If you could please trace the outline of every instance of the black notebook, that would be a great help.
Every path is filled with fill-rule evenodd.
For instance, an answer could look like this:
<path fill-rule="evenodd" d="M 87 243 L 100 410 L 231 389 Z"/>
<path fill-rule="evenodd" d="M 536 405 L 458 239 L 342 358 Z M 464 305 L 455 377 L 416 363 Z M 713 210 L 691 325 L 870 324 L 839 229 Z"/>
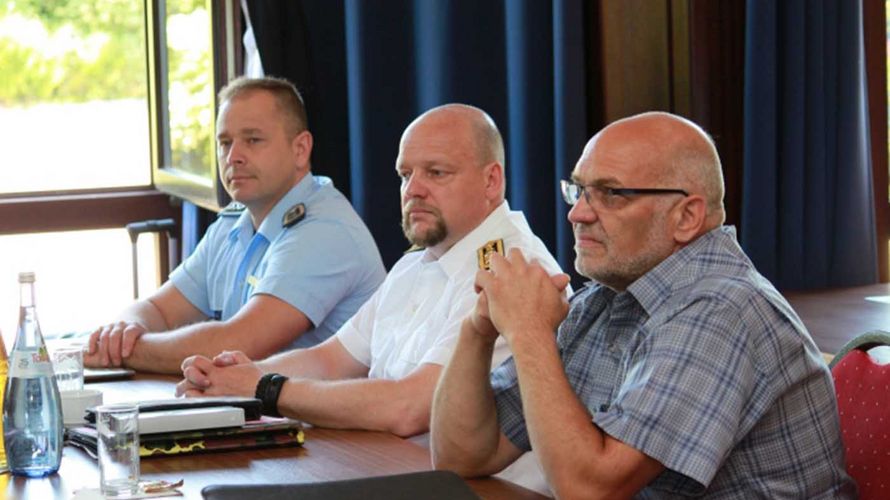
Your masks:
<path fill-rule="evenodd" d="M 202 494 L 205 500 L 241 500 L 247 498 L 254 500 L 280 500 L 286 498 L 298 498 L 302 500 L 325 500 L 329 499 L 346 500 L 414 500 L 420 498 L 432 500 L 476 500 L 480 498 L 473 492 L 462 478 L 450 471 L 428 471 L 407 474 L 315 483 L 277 484 L 255 485 L 213 485 L 202 488 Z"/>

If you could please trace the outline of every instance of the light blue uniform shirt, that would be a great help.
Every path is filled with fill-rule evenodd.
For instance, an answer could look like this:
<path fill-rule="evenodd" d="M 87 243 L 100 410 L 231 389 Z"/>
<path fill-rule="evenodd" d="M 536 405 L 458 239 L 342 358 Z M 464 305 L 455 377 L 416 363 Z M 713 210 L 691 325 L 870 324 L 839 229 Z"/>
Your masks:
<path fill-rule="evenodd" d="M 169 275 L 172 284 L 196 307 L 210 318 L 225 321 L 232 317 L 255 294 L 271 295 L 297 308 L 309 318 L 314 327 L 299 337 L 290 347 L 308 347 L 320 343 L 340 328 L 374 292 L 385 277 L 385 269 L 373 238 L 346 198 L 336 189 L 329 178 L 308 174 L 275 205 L 255 232 L 247 210 L 239 214 L 223 214 L 211 225 L 193 254 Z M 284 213 L 299 202 L 306 206 L 306 216 L 288 229 L 282 223 Z"/>

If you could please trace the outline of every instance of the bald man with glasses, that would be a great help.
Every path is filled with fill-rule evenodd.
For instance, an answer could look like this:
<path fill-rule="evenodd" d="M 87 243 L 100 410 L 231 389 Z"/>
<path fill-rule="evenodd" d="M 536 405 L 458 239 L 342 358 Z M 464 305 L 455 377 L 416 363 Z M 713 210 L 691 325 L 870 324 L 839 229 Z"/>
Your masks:
<path fill-rule="evenodd" d="M 475 285 L 479 293 L 475 310 L 463 323 L 458 343 L 434 396 L 431 443 L 434 465 L 469 477 L 494 473 L 511 463 L 524 450 L 535 449 L 553 493 L 562 498 L 604 498 L 701 496 L 707 498 L 854 498 L 855 486 L 845 471 L 833 382 L 816 346 L 790 305 L 754 267 L 737 243 L 734 228 L 724 226 L 723 183 L 719 158 L 710 137 L 695 124 L 668 113 L 646 113 L 612 123 L 589 141 L 569 181 L 560 182 L 575 234 L 576 270 L 593 281 L 567 301 L 558 293 L 569 277 L 550 274 L 517 251 L 491 258 L 491 270 L 478 272 Z M 505 338 L 513 356 L 488 376 L 491 347 L 499 337 Z"/>

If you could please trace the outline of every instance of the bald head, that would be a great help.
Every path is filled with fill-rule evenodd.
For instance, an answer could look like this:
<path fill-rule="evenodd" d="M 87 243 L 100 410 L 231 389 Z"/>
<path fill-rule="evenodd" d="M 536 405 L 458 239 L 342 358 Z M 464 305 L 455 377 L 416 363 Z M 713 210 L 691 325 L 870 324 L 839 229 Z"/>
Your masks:
<path fill-rule="evenodd" d="M 418 116 L 405 130 L 400 141 L 400 148 L 404 143 L 407 137 L 420 126 L 429 127 L 440 127 L 455 135 L 461 135 L 464 143 L 470 145 L 474 163 L 479 167 L 495 162 L 503 167 L 505 163 L 505 156 L 503 140 L 494 120 L 484 111 L 476 107 L 464 104 L 453 103 L 439 106 L 431 109 Z"/>
<path fill-rule="evenodd" d="M 712 139 L 696 124 L 684 118 L 666 112 L 647 112 L 614 122 L 602 130 L 586 145 L 584 155 L 588 155 L 598 143 L 606 143 L 634 160 L 640 168 L 650 171 L 660 186 L 684 189 L 691 194 L 698 194 L 704 197 L 707 203 L 707 229 L 719 226 L 726 219 L 723 206 L 724 188 L 721 163 Z"/>
<path fill-rule="evenodd" d="M 415 245 L 424 247 L 436 255 L 441 255 L 473 230 L 504 202 L 505 188 L 503 168 L 504 149 L 500 134 L 492 119 L 480 109 L 462 104 L 448 104 L 430 110 L 422 114 L 407 127 L 401 138 L 396 165 L 396 170 L 401 180 L 403 227 L 406 237 Z"/>

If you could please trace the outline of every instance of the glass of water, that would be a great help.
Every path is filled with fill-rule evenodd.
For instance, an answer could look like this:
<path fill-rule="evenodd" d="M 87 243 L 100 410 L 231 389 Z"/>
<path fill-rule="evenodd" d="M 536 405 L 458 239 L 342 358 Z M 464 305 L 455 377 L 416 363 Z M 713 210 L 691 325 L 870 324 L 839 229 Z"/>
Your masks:
<path fill-rule="evenodd" d="M 138 493 L 140 472 L 139 461 L 138 405 L 134 404 L 102 405 L 96 409 L 97 418 L 96 424 L 98 435 L 98 451 L 102 494 L 109 498 L 132 496 Z"/>
<path fill-rule="evenodd" d="M 59 391 L 68 391 L 83 390 L 84 374 L 83 350 L 82 346 L 66 346 L 53 349 L 51 353 L 54 372 Z"/>

